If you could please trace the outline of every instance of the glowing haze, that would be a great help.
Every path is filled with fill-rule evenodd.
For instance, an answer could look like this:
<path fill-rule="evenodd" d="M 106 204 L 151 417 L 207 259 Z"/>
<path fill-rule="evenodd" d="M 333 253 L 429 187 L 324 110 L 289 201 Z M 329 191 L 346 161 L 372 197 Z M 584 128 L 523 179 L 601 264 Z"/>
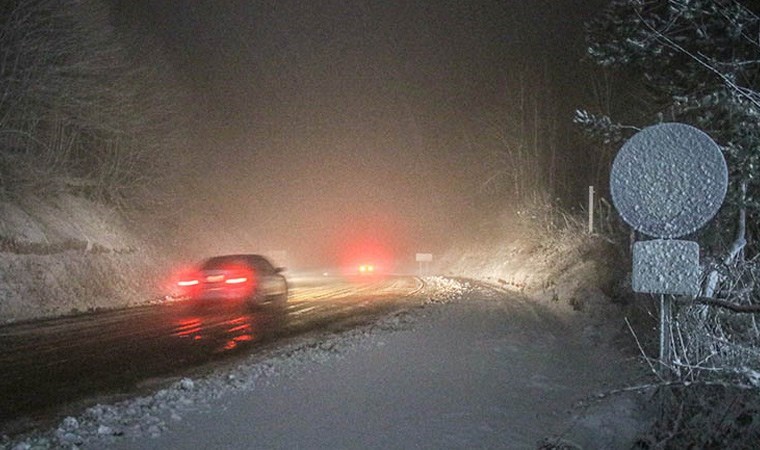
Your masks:
<path fill-rule="evenodd" d="M 284 250 L 294 266 L 333 266 L 361 260 L 360 252 L 398 267 L 414 262 L 414 252 L 440 252 L 463 231 L 485 169 L 474 126 L 483 110 L 498 106 L 508 79 L 520 70 L 519 63 L 532 55 L 573 63 L 582 49 L 582 31 L 573 1 L 451 1 L 429 2 L 383 1 L 246 1 L 191 0 L 166 2 L 115 0 L 117 21 L 122 25 L 153 35 L 191 94 L 194 121 L 192 145 L 185 151 L 196 172 L 184 188 L 184 217 L 173 230 L 192 254 Z M 577 49 L 561 48 L 573 42 Z"/>

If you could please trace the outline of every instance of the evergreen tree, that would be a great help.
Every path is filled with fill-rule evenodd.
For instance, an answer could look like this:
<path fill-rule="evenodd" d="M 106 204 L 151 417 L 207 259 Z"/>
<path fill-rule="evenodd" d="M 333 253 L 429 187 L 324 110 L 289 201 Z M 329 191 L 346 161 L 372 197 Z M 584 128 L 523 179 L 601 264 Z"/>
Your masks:
<path fill-rule="evenodd" d="M 712 228 L 720 236 L 734 240 L 732 252 L 743 245 L 744 223 L 748 223 L 747 236 L 757 238 L 760 204 L 760 90 L 760 19 L 747 3 L 734 0 L 614 0 L 598 18 L 587 25 L 587 57 L 594 63 L 634 78 L 636 85 L 631 87 L 643 100 L 633 115 L 635 126 L 621 125 L 613 118 L 580 109 L 575 118 L 590 135 L 602 141 L 620 144 L 638 128 L 665 121 L 677 121 L 691 124 L 707 132 L 721 147 L 728 163 L 730 183 L 726 206 Z M 749 250 L 754 254 L 760 249 L 756 240 L 749 239 Z M 740 218 L 737 232 L 736 217 Z"/>

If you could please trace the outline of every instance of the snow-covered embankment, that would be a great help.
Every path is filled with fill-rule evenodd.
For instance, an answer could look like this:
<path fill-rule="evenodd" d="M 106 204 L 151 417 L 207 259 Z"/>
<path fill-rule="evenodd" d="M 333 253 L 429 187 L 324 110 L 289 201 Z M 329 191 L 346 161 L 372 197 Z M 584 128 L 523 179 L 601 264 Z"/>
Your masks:
<path fill-rule="evenodd" d="M 153 282 L 155 278 L 154 260 L 143 242 L 130 232 L 124 220 L 112 210 L 87 200 L 71 196 L 62 196 L 54 201 L 30 198 L 13 202 L 6 201 L 0 202 L 0 323 L 29 319 L 62 315 L 102 308 L 118 307 L 145 302 L 156 295 Z"/>

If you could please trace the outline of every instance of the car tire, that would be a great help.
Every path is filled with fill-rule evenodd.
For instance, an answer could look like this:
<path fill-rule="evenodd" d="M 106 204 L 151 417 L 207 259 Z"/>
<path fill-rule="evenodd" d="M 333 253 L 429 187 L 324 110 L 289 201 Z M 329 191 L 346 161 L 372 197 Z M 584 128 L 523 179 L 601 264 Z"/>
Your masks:
<path fill-rule="evenodd" d="M 275 300 L 278 306 L 284 310 L 285 309 L 287 305 L 288 295 L 289 290 L 287 282 L 283 279 L 283 287 L 284 285 L 283 293 L 277 296 L 276 300 Z"/>
<path fill-rule="evenodd" d="M 259 310 L 262 306 L 264 304 L 265 300 L 262 294 L 258 290 L 253 294 L 245 301 L 245 307 L 251 311 L 255 311 Z"/>
<path fill-rule="evenodd" d="M 284 292 L 273 297 L 269 305 L 271 308 L 271 317 L 273 321 L 273 325 L 278 329 L 282 329 L 286 327 L 288 320 L 287 310 L 288 288 L 287 283 L 283 281 L 284 285 Z"/>

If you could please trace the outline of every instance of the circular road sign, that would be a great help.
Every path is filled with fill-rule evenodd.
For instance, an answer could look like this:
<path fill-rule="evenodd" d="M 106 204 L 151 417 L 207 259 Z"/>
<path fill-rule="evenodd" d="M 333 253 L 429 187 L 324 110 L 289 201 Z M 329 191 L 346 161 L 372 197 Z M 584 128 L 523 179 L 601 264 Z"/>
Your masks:
<path fill-rule="evenodd" d="M 626 142 L 616 156 L 611 169 L 610 182 L 612 201 L 625 222 L 635 229 L 650 236 L 660 238 L 675 238 L 689 234 L 699 229 L 716 214 L 725 197 L 728 181 L 728 173 L 725 160 L 718 146 L 707 134 L 689 125 L 678 123 L 665 123 L 648 127 L 636 134 Z"/>

